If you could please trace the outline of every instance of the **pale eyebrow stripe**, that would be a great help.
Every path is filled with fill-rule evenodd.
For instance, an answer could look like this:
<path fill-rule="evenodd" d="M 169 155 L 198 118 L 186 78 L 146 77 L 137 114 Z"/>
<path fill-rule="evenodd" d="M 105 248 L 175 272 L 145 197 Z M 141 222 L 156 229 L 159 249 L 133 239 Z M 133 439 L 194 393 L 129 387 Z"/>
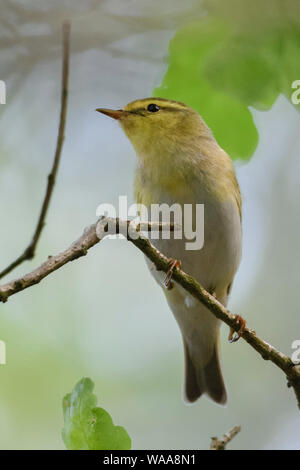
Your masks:
<path fill-rule="evenodd" d="M 182 102 L 174 100 L 169 100 L 164 98 L 154 97 L 149 97 L 151 98 L 146 98 L 142 100 L 138 100 L 138 101 L 143 102 L 149 102 L 149 103 L 158 101 L 168 103 L 172 103 L 175 105 L 179 105 L 179 106 L 187 108 L 187 106 Z"/>

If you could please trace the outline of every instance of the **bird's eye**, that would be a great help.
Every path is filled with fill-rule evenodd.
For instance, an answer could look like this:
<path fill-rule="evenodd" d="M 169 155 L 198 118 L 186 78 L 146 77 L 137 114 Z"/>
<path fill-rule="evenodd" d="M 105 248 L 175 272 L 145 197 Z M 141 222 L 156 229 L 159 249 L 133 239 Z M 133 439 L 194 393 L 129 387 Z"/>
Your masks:
<path fill-rule="evenodd" d="M 152 103 L 148 105 L 147 110 L 150 112 L 154 113 L 159 111 L 160 110 L 159 106 L 153 103 Z"/>

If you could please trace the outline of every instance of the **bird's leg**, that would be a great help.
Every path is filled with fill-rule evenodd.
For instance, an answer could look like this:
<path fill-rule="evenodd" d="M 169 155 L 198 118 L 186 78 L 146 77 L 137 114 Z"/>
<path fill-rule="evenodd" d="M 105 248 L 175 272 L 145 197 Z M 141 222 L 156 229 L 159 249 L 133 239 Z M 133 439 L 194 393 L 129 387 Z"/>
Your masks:
<path fill-rule="evenodd" d="M 234 315 L 235 319 L 237 322 L 239 326 L 239 331 L 237 332 L 235 332 L 231 327 L 230 330 L 228 338 L 229 342 L 232 343 L 238 341 L 240 337 L 242 337 L 244 333 L 246 326 L 246 320 L 244 319 L 239 315 Z"/>
<path fill-rule="evenodd" d="M 164 283 L 164 284 L 170 291 L 173 287 L 173 283 L 171 281 L 172 276 L 174 271 L 174 269 L 179 268 L 180 270 L 181 266 L 181 261 L 175 260 L 176 259 L 171 259 L 170 262 L 170 266 L 165 278 Z"/>

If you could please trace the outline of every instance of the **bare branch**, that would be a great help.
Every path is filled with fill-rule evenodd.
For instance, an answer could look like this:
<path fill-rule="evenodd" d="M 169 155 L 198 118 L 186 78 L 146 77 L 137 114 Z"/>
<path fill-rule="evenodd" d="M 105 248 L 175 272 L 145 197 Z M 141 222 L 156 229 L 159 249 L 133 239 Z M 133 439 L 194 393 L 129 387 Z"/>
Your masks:
<path fill-rule="evenodd" d="M 51 257 L 39 267 L 33 271 L 19 278 L 4 285 L 0 286 L 0 302 L 6 302 L 9 297 L 38 283 L 47 276 L 69 262 L 79 258 L 87 254 L 87 251 L 95 245 L 107 235 L 114 233 L 121 233 L 150 259 L 159 271 L 168 272 L 170 266 L 171 260 L 158 251 L 145 236 L 137 232 L 135 237 L 131 237 L 126 230 L 132 222 L 130 221 L 121 221 L 118 219 L 105 219 L 105 227 L 102 220 L 86 229 L 82 236 L 68 248 L 56 256 Z M 288 380 L 288 386 L 293 387 L 299 408 L 300 408 L 300 368 L 295 365 L 291 359 L 257 336 L 256 332 L 246 327 L 242 337 L 248 344 L 260 354 L 263 359 L 269 360 L 284 372 Z M 192 277 L 176 266 L 173 272 L 172 279 L 182 286 L 185 290 L 202 303 L 218 318 L 235 331 L 238 332 L 240 328 L 239 322 L 234 315 L 210 294 Z M 145 228 L 137 225 L 136 230 L 138 231 Z M 148 223 L 148 230 L 154 225 Z M 114 227 L 114 231 L 109 231 L 110 227 Z M 101 230 L 99 230 L 99 224 L 101 221 Z"/>
<path fill-rule="evenodd" d="M 139 231 L 157 230 L 162 231 L 166 226 L 173 232 L 175 228 L 175 224 L 153 223 L 145 223 L 134 226 L 132 221 L 123 221 L 106 218 L 103 224 L 101 221 L 92 225 L 84 231 L 83 235 L 68 248 L 56 256 L 49 256 L 47 261 L 31 272 L 16 280 L 11 281 L 4 285 L 0 286 L 0 302 L 6 302 L 9 297 L 38 283 L 50 274 L 68 263 L 86 255 L 88 250 L 98 243 L 106 236 L 114 233 L 119 234 L 121 233 L 127 236 L 130 225 L 138 238 L 143 238 Z M 137 241 L 132 239 L 128 235 L 128 239 L 133 242 Z"/>
<path fill-rule="evenodd" d="M 222 439 L 219 440 L 217 437 L 212 437 L 211 440 L 210 450 L 226 450 L 226 445 L 241 431 L 241 427 L 240 426 L 236 426 L 227 433 L 223 435 Z"/>
<path fill-rule="evenodd" d="M 39 217 L 34 234 L 30 243 L 23 253 L 18 258 L 2 271 L 0 273 L 0 279 L 5 276 L 26 260 L 31 260 L 34 256 L 40 236 L 45 225 L 45 221 L 54 188 L 61 155 L 63 146 L 67 112 L 68 92 L 69 68 L 70 44 L 70 22 L 64 22 L 63 27 L 63 56 L 62 79 L 61 106 L 59 128 L 56 147 L 53 164 L 50 174 L 48 176 L 48 181 L 45 195 Z"/>

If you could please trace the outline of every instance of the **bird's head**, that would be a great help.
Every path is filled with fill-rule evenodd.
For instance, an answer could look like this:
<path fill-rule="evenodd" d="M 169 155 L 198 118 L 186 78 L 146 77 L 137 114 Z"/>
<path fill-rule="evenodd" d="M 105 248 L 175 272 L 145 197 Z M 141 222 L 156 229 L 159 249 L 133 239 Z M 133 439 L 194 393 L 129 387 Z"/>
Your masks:
<path fill-rule="evenodd" d="M 211 132 L 197 112 L 191 108 L 180 102 L 159 98 L 148 98 L 137 100 L 130 103 L 123 108 L 118 110 L 114 110 L 103 108 L 98 108 L 97 111 L 117 120 L 131 142 L 140 158 L 157 157 L 172 155 L 183 152 L 185 155 L 190 150 L 199 149 L 199 138 L 204 137 L 212 138 Z"/>

